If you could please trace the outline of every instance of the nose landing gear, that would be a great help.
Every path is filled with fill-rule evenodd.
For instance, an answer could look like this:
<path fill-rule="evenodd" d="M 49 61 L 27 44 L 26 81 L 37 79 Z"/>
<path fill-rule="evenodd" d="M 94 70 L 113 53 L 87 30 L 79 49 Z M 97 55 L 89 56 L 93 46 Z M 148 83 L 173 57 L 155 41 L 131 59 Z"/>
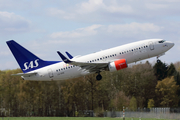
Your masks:
<path fill-rule="evenodd" d="M 159 61 L 161 60 L 157 59 L 157 63 L 161 62 Z"/>
<path fill-rule="evenodd" d="M 159 57 L 161 56 L 157 56 L 157 63 L 159 63 L 160 62 Z"/>
<path fill-rule="evenodd" d="M 96 75 L 96 80 L 99 81 L 103 78 L 102 77 L 100 73 L 98 73 L 97 77 Z"/>

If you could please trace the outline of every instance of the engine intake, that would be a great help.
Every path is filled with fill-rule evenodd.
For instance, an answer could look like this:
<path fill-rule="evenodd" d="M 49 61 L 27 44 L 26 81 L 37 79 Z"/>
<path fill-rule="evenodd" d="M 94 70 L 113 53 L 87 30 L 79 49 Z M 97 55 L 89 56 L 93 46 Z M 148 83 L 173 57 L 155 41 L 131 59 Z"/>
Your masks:
<path fill-rule="evenodd" d="M 128 67 L 125 59 L 122 59 L 109 63 L 108 67 L 109 69 L 109 71 L 114 72 L 112 71 L 117 71 Z"/>

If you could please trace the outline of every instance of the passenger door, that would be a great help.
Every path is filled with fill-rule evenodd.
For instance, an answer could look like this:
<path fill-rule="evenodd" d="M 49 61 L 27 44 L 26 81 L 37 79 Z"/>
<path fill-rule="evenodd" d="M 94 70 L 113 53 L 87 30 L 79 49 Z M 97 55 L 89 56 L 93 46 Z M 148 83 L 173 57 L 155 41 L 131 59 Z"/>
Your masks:
<path fill-rule="evenodd" d="M 53 78 L 53 73 L 52 69 L 48 69 L 48 73 L 50 78 Z"/>
<path fill-rule="evenodd" d="M 151 42 L 150 40 L 149 45 L 150 50 L 154 50 L 154 45 L 152 41 Z"/>

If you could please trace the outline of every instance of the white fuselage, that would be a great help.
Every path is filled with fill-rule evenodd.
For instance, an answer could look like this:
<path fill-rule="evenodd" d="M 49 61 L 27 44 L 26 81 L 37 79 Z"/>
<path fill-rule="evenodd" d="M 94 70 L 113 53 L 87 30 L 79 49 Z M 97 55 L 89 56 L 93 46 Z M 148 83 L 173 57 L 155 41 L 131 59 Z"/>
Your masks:
<path fill-rule="evenodd" d="M 109 49 L 100 51 L 95 53 L 89 54 L 87 55 L 74 58 L 72 60 L 80 62 L 89 63 L 103 63 L 112 62 L 116 60 L 122 59 L 126 59 L 127 64 L 135 62 L 149 58 L 153 57 L 158 56 L 164 53 L 174 46 L 174 43 L 166 41 L 162 42 L 158 42 L 160 41 L 164 41 L 161 39 L 147 39 L 149 40 L 145 40 L 127 44 Z M 44 81 L 59 80 L 63 80 L 67 79 L 74 78 L 86 75 L 91 73 L 86 71 L 80 67 L 67 64 L 63 62 L 61 62 L 41 68 L 30 72 L 37 72 L 37 74 L 29 77 L 23 77 L 23 79 L 27 80 Z"/>

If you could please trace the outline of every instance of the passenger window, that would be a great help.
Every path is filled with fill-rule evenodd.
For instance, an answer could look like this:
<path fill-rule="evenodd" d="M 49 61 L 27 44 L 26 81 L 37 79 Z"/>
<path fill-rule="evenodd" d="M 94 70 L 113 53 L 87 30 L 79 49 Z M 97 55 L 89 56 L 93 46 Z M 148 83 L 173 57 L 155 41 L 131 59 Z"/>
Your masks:
<path fill-rule="evenodd" d="M 102 60 L 102 58 L 99 59 Z"/>
<path fill-rule="evenodd" d="M 94 60 L 91 61 L 94 62 Z"/>
<path fill-rule="evenodd" d="M 113 55 L 112 55 L 113 57 L 115 56 Z"/>
<path fill-rule="evenodd" d="M 133 49 L 132 50 L 133 52 Z"/>
<path fill-rule="evenodd" d="M 100 60 L 98 59 L 97 59 L 98 61 Z"/>
<path fill-rule="evenodd" d="M 139 49 L 141 49 L 140 46 Z"/>

